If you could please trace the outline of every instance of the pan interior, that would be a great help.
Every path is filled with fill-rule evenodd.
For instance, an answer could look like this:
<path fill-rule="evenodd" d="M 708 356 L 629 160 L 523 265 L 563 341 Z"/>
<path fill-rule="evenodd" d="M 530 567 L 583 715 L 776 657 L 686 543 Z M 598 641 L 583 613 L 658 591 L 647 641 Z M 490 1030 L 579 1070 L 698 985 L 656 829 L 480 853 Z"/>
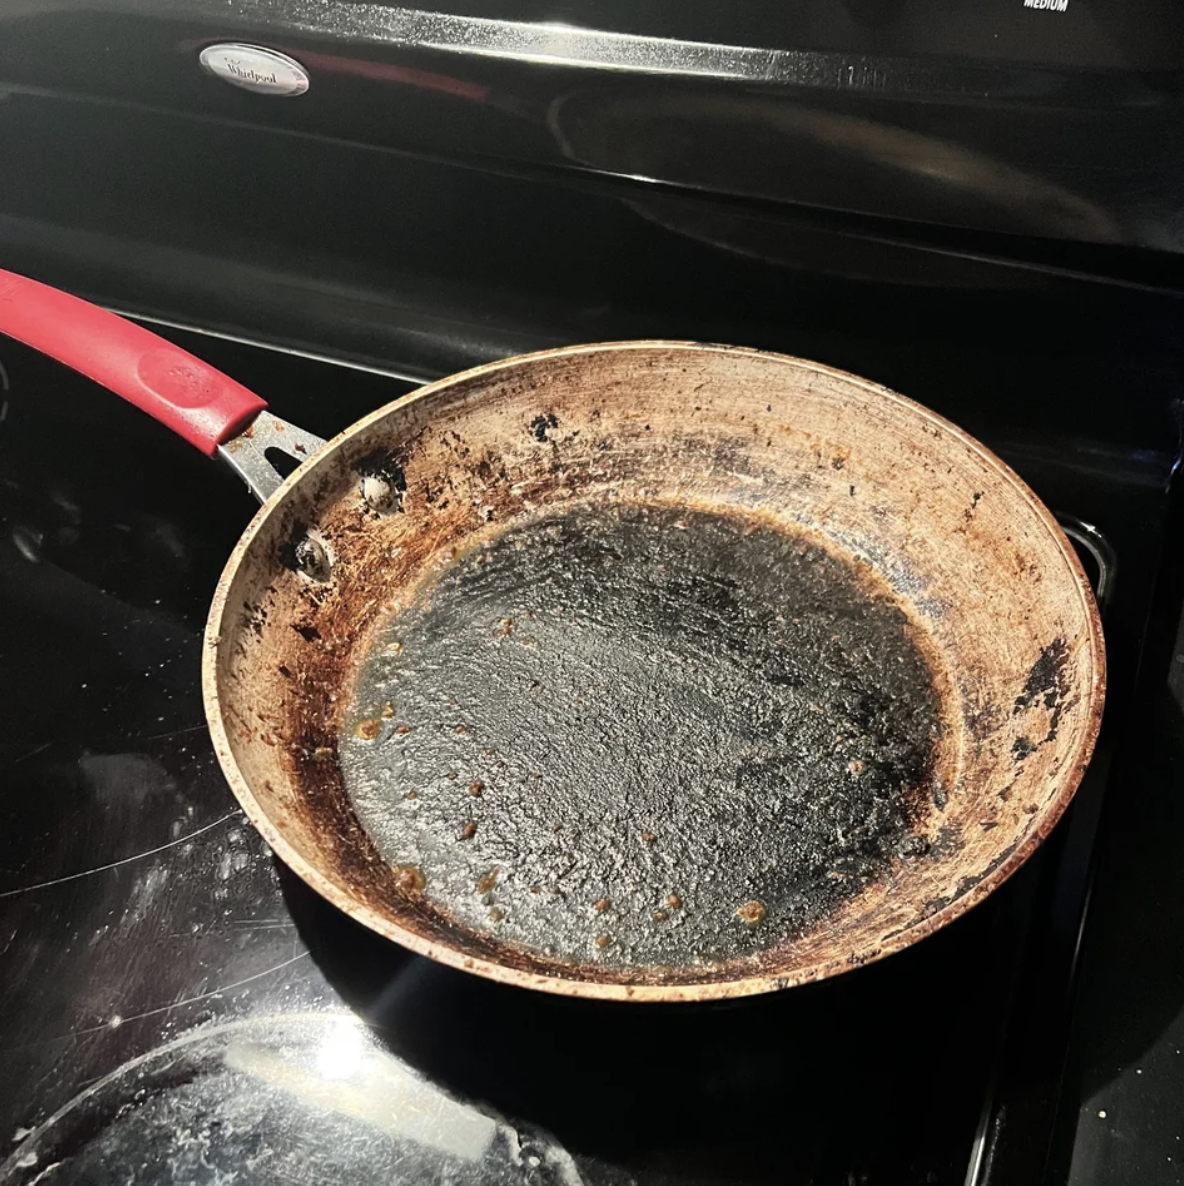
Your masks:
<path fill-rule="evenodd" d="M 925 859 L 925 823 L 952 774 L 940 678 L 904 605 L 869 568 L 824 547 L 820 538 L 743 510 L 698 510 L 659 504 L 598 502 L 517 520 L 462 552 L 422 581 L 382 630 L 359 672 L 338 749 L 346 786 L 362 825 L 386 861 L 405 868 L 402 881 L 462 927 L 563 960 L 635 966 L 672 966 L 739 959 L 790 942 L 903 861 Z"/>

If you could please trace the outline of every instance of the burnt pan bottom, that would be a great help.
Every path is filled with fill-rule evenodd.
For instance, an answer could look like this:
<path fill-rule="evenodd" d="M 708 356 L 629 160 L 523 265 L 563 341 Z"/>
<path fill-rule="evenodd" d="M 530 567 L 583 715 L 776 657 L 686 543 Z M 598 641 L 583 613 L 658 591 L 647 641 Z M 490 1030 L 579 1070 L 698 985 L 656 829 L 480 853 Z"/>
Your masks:
<path fill-rule="evenodd" d="M 569 507 L 512 523 L 424 580 L 381 632 L 359 672 L 340 742 L 340 762 L 357 815 L 378 850 L 434 907 L 467 931 L 573 963 L 666 967 L 724 962 L 774 949 L 820 923 L 840 904 L 886 876 L 894 862 L 925 859 L 920 823 L 943 792 L 943 704 L 921 634 L 895 594 L 865 567 L 822 546 L 820 538 L 742 511 L 696 511 L 666 505 L 606 502 Z"/>

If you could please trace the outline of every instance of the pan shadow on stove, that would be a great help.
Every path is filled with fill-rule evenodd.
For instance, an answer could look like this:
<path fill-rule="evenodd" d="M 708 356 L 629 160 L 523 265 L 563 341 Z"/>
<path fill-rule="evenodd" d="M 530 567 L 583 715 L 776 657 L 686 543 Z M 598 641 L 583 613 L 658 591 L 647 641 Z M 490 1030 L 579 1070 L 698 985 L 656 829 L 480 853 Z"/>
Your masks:
<path fill-rule="evenodd" d="M 672 1006 L 589 1002 L 504 986 L 415 957 L 354 923 L 281 867 L 281 888 L 298 930 L 328 982 L 394 1053 L 454 1095 L 493 1107 L 512 1121 L 546 1129 L 575 1157 L 588 1182 L 615 1181 L 622 1171 L 640 1183 L 678 1181 L 757 1183 L 961 1182 L 977 1111 L 967 1108 L 961 1089 L 976 1065 L 986 1072 L 994 1024 L 990 978 L 971 971 L 986 956 L 994 921 L 980 910 L 910 951 L 831 982 L 738 1002 Z"/>

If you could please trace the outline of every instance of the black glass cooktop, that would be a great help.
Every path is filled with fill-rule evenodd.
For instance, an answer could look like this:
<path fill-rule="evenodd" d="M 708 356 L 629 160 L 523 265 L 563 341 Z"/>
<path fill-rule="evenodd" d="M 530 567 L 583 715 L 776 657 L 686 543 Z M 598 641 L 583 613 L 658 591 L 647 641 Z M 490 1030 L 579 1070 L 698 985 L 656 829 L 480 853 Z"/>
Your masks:
<path fill-rule="evenodd" d="M 354 925 L 280 866 L 244 818 L 219 771 L 204 726 L 197 672 L 206 601 L 253 504 L 234 479 L 111 397 L 10 343 L 0 343 L 0 681 L 0 1182 L 98 1182 L 803 1183 L 959 1183 L 1028 1162 L 1047 1118 L 1068 1019 L 1065 999 L 1088 856 L 1117 726 L 1113 720 L 1076 806 L 1042 854 L 987 904 L 913 949 L 834 981 L 757 999 L 709 1006 L 635 1007 L 560 999 L 496 985 L 416 958 Z M 1074 530 L 1095 577 L 1104 578 L 1113 716 L 1120 716 L 1135 667 L 1165 516 L 1166 455 L 1142 449 L 1089 450 L 1050 418 L 1039 435 L 997 424 L 993 442 Z M 276 412 L 326 436 L 407 390 L 406 382 L 211 338 L 179 335 L 189 346 L 272 398 Z"/>

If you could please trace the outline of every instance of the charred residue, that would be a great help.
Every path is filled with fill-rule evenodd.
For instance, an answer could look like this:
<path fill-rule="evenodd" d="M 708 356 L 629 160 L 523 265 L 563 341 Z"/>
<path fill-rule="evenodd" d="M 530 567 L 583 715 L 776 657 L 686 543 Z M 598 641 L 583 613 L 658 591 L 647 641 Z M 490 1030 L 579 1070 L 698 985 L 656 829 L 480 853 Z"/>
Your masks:
<path fill-rule="evenodd" d="M 964 510 L 963 515 L 964 520 L 968 523 L 973 519 L 978 506 L 983 497 L 983 492 L 979 491 L 973 493 L 970 505 Z"/>
<path fill-rule="evenodd" d="M 1024 735 L 1015 738 L 1011 747 L 1011 751 L 1016 761 L 1022 761 L 1036 751 L 1037 747 L 1028 736 Z"/>
<path fill-rule="evenodd" d="M 913 835 L 914 819 L 930 810 L 942 733 L 941 704 L 914 626 L 891 594 L 862 568 L 761 517 L 640 504 L 584 505 L 519 521 L 454 560 L 397 618 L 398 652 L 377 645 L 361 670 L 339 737 L 345 784 L 364 828 L 384 859 L 424 870 L 427 902 L 489 942 L 489 908 L 498 909 L 497 939 L 550 958 L 638 967 L 708 966 L 774 948 L 813 926 L 900 861 L 925 859 L 926 846 Z M 390 698 L 412 730 L 363 740 L 353 730 Z M 478 896 L 472 890 L 494 866 L 498 882 Z M 757 926 L 741 912 L 756 901 L 763 910 Z"/>
<path fill-rule="evenodd" d="M 1048 732 L 1039 744 L 1054 740 L 1065 705 L 1066 685 L 1065 670 L 1069 655 L 1069 648 L 1065 639 L 1057 638 L 1042 649 L 1040 655 L 1030 670 L 1022 694 L 1016 698 L 1013 709 L 1013 716 L 1040 703 L 1049 713 Z"/>
<path fill-rule="evenodd" d="M 536 441 L 543 443 L 549 440 L 549 432 L 558 428 L 558 419 L 553 412 L 538 415 L 530 422 L 529 431 Z"/>
<path fill-rule="evenodd" d="M 487 449 L 473 467 L 474 472 L 483 484 L 490 485 L 496 482 L 508 483 L 510 479 L 503 458 L 497 453 Z"/>

